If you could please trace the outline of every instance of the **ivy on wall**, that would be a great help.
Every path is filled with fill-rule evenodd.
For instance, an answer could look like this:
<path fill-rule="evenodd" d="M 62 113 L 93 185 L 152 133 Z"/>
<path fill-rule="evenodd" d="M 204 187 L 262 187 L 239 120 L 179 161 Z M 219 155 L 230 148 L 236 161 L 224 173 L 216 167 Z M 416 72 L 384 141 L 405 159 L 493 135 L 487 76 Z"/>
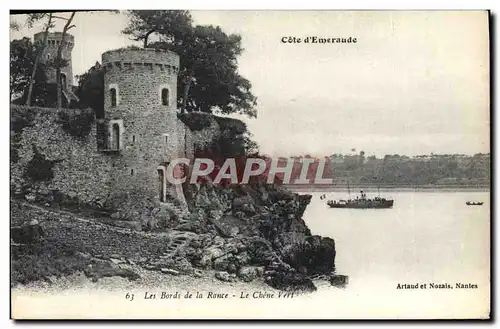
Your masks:
<path fill-rule="evenodd" d="M 65 132 L 74 137 L 83 140 L 88 136 L 90 132 L 95 121 L 95 116 L 93 111 L 89 109 L 83 110 L 76 110 L 70 114 L 66 111 L 61 111 L 58 113 L 58 117 L 57 121 Z"/>
<path fill-rule="evenodd" d="M 20 159 L 19 153 L 19 149 L 21 144 L 21 134 L 15 134 L 11 137 L 10 150 L 10 159 L 12 163 L 17 163 Z"/>
<path fill-rule="evenodd" d="M 199 112 L 192 112 L 190 113 L 179 113 L 178 112 L 177 117 L 193 131 L 199 131 L 210 126 L 213 119 L 213 116 L 205 113 Z"/>
<path fill-rule="evenodd" d="M 13 133 L 17 134 L 21 132 L 24 128 L 32 125 L 35 119 L 36 111 L 32 109 L 28 108 L 18 107 L 11 107 L 11 112 L 10 129 Z"/>
<path fill-rule="evenodd" d="M 44 154 L 40 153 L 37 147 L 32 143 L 33 153 L 34 153 L 33 157 L 27 164 L 25 173 L 28 178 L 34 182 L 49 181 L 53 179 L 54 175 L 53 169 L 54 165 L 57 161 L 47 160 Z"/>

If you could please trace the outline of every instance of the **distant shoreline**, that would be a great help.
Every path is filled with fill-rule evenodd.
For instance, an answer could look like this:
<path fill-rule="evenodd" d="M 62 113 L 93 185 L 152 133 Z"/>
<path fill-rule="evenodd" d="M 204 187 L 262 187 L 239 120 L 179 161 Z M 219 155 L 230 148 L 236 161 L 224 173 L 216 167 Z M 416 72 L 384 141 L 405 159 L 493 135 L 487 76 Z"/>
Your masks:
<path fill-rule="evenodd" d="M 371 192 L 379 190 L 382 191 L 416 192 L 420 191 L 423 192 L 489 192 L 491 187 L 471 186 L 441 186 L 437 185 L 431 186 L 416 186 L 412 187 L 396 186 L 381 186 L 378 188 L 375 186 L 370 186 L 354 185 L 350 187 L 351 192 L 355 193 L 362 190 L 367 192 Z M 282 185 L 286 188 L 294 192 L 327 192 L 347 191 L 348 189 L 347 185 L 330 185 L 326 186 L 322 185 L 306 185 L 302 186 L 298 185 Z"/>

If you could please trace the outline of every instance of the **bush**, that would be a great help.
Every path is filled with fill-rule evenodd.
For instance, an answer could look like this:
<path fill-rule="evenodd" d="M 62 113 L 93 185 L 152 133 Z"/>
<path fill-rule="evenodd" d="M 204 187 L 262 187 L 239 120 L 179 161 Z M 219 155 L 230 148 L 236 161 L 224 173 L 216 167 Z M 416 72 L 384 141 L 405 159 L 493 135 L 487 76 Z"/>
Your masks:
<path fill-rule="evenodd" d="M 26 172 L 25 171 L 26 176 L 34 182 L 45 181 L 49 181 L 53 179 L 54 175 L 53 171 L 53 167 L 56 161 L 51 161 L 46 159 L 44 155 L 40 153 L 34 144 L 32 145 L 34 154 L 33 158 L 27 163 Z"/>
<path fill-rule="evenodd" d="M 58 115 L 58 122 L 61 126 L 63 130 L 70 135 L 77 138 L 82 140 L 86 138 L 89 134 L 95 121 L 94 111 L 87 109 L 85 110 L 75 110 L 74 113 L 69 114 L 67 111 L 60 111 Z"/>
<path fill-rule="evenodd" d="M 10 159 L 12 163 L 17 163 L 20 159 L 19 152 L 19 148 L 21 144 L 21 135 L 19 134 L 15 134 L 15 135 L 11 137 L 10 150 Z"/>
<path fill-rule="evenodd" d="M 21 132 L 24 128 L 33 125 L 34 120 L 36 112 L 30 108 L 20 107 L 11 107 L 11 113 L 10 128 L 13 132 L 17 134 Z"/>
<path fill-rule="evenodd" d="M 214 120 L 212 115 L 201 112 L 193 112 L 189 113 L 177 113 L 177 117 L 193 131 L 199 131 L 210 126 L 213 120 Z"/>
<path fill-rule="evenodd" d="M 11 263 L 11 285 L 13 286 L 17 283 L 25 284 L 32 281 L 45 280 L 51 276 L 59 277 L 72 274 L 78 271 L 82 271 L 90 264 L 90 260 L 82 256 L 74 249 L 70 247 L 57 244 L 48 243 L 34 246 L 33 249 L 23 246 L 12 248 Z"/>

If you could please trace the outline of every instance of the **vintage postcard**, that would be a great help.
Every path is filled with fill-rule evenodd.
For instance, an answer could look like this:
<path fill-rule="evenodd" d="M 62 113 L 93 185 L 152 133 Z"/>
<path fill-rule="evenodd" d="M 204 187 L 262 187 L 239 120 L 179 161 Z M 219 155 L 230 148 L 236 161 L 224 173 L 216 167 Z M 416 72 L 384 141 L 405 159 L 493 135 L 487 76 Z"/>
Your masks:
<path fill-rule="evenodd" d="M 10 14 L 10 228 L 11 318 L 24 319 L 490 319 L 490 227 L 490 15 L 488 11 L 260 11 L 116 10 L 95 11 L 16 13 Z"/>

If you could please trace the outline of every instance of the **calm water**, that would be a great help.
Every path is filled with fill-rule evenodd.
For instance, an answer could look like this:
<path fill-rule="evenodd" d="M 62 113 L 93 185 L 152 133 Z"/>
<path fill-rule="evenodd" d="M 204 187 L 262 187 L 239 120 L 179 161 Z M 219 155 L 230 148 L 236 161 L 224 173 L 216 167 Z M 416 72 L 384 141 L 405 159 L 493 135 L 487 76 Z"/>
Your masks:
<path fill-rule="evenodd" d="M 331 209 L 325 204 L 328 199 L 347 199 L 347 193 L 337 192 L 327 194 L 327 199 L 319 200 L 322 193 L 311 193 L 313 198 L 304 215 L 304 219 L 313 233 L 335 238 L 337 250 L 336 266 L 338 274 L 347 274 L 351 279 L 346 291 L 381 293 L 393 294 L 398 283 L 449 283 L 454 286 L 458 282 L 478 284 L 479 288 L 473 292 L 456 289 L 452 292 L 432 291 L 412 293 L 416 297 L 427 299 L 425 295 L 444 294 L 446 300 L 464 297 L 464 293 L 475 298 L 486 298 L 489 289 L 490 203 L 488 192 L 381 192 L 381 196 L 395 199 L 395 206 L 391 209 Z M 484 206 L 466 206 L 465 201 L 484 201 Z M 368 197 L 374 197 L 377 193 L 368 193 Z M 395 290 L 403 296 L 406 291 Z"/>
<path fill-rule="evenodd" d="M 240 299 L 240 292 L 252 295 L 256 290 L 270 293 L 268 286 L 234 285 L 222 284 L 208 288 L 216 293 L 228 288 L 235 298 L 215 300 L 199 299 L 166 300 L 152 301 L 138 298 L 132 302 L 125 300 L 124 291 L 112 292 L 86 289 L 75 292 L 44 294 L 38 297 L 29 293 L 15 297 L 20 309 L 32 310 L 35 315 L 40 312 L 46 316 L 68 318 L 84 311 L 95 316 L 111 313 L 119 317 L 150 318 L 154 317 L 165 318 L 277 318 L 347 319 L 422 318 L 474 318 L 487 316 L 489 309 L 489 194 L 482 192 L 389 192 L 382 195 L 396 199 L 394 208 L 385 210 L 331 209 L 327 207 L 326 200 L 319 200 L 320 193 L 313 194 L 313 198 L 304 215 L 307 223 L 313 233 L 335 238 L 337 250 L 337 272 L 349 276 L 349 285 L 344 289 L 335 288 L 325 281 L 315 282 L 319 288 L 316 292 L 291 298 Z M 406 290 L 397 289 L 398 284 L 426 284 L 433 283 L 448 283 L 454 286 L 456 282 L 477 284 L 479 289 L 428 289 Z M 159 284 L 158 291 L 172 292 L 186 289 Z M 485 201 L 483 206 L 465 206 L 467 200 Z M 337 192 L 328 194 L 328 198 L 347 198 L 345 194 Z M 139 297 L 147 288 L 135 287 L 132 291 Z M 193 292 L 203 288 L 193 287 L 188 289 Z M 186 281 L 185 285 L 190 285 L 192 281 Z"/>

